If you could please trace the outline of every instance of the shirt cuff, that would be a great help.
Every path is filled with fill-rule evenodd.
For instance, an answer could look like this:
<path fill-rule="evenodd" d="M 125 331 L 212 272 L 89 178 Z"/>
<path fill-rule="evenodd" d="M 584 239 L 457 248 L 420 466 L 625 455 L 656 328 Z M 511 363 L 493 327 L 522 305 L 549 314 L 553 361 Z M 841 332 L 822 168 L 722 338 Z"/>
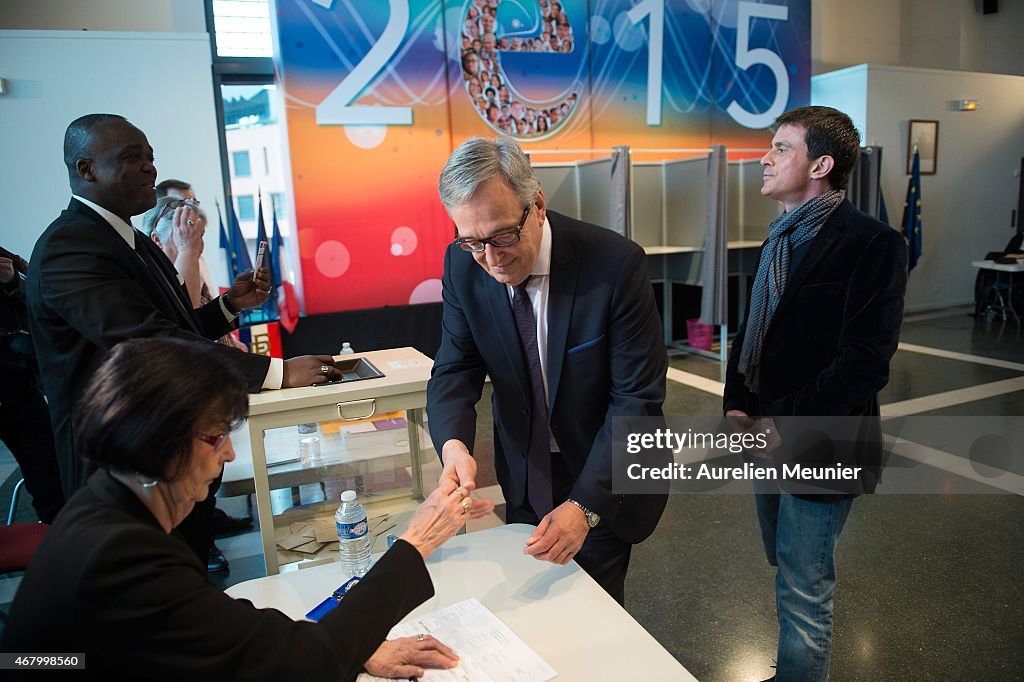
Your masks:
<path fill-rule="evenodd" d="M 218 301 L 223 314 L 228 322 L 233 322 L 238 315 L 229 312 L 224 302 L 224 296 L 222 295 L 218 297 Z"/>
<path fill-rule="evenodd" d="M 280 389 L 283 382 L 283 360 L 279 358 L 270 358 L 270 365 L 266 377 L 262 386 L 263 389 Z"/>

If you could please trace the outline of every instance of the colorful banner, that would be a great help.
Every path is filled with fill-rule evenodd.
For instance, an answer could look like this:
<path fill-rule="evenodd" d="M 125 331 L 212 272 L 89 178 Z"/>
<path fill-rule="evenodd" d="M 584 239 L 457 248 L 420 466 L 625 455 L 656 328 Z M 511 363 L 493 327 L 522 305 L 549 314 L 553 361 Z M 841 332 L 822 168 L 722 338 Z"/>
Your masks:
<path fill-rule="evenodd" d="M 283 81 L 305 306 L 308 314 L 439 300 L 443 250 L 454 230 L 436 196 L 437 174 L 453 148 L 470 136 L 512 135 L 530 149 L 606 149 L 622 143 L 637 148 L 707 148 L 712 142 L 734 147 L 767 148 L 767 128 L 779 113 L 810 101 L 810 0 L 767 3 L 736 0 L 286 0 L 276 0 L 277 70 Z"/>

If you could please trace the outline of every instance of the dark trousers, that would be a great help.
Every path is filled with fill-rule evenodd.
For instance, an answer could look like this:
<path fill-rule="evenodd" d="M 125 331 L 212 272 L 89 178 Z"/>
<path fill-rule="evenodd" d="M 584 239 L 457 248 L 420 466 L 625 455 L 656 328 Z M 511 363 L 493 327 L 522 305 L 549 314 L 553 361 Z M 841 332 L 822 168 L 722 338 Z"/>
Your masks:
<path fill-rule="evenodd" d="M 590 529 L 582 546 L 573 559 L 586 572 L 621 605 L 624 605 L 624 584 L 630 557 L 632 545 L 618 538 L 603 521 L 594 528 Z M 552 453 L 552 473 L 553 501 L 556 506 L 564 502 L 570 495 L 574 480 L 565 466 L 564 461 L 559 453 Z M 531 506 L 526 495 L 521 506 L 506 505 L 506 523 L 523 523 L 533 525 L 539 524 L 540 519 Z"/>
<path fill-rule="evenodd" d="M 42 394 L 33 386 L 30 374 L 26 369 L 3 367 L 3 377 L 0 381 L 0 438 L 11 451 L 19 465 L 26 488 L 32 497 L 32 504 L 40 521 L 50 524 L 65 502 L 59 471 L 48 409 Z"/>

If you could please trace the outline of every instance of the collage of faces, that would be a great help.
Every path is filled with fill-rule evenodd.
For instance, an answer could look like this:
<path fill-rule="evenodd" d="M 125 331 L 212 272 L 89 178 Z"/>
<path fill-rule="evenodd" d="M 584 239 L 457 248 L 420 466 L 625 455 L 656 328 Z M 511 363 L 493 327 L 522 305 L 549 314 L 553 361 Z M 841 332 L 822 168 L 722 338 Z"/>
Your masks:
<path fill-rule="evenodd" d="M 547 102 L 542 106 L 516 99 L 501 68 L 497 52 L 522 52 L 571 53 L 573 49 L 573 33 L 566 14 L 557 0 L 537 0 L 541 14 L 542 31 L 540 36 L 532 38 L 510 37 L 497 37 L 497 0 L 471 0 L 461 34 L 461 64 L 466 90 L 478 114 L 494 129 L 516 137 L 537 137 L 546 135 L 566 120 L 578 104 L 578 95 L 574 92 L 561 101 Z"/>

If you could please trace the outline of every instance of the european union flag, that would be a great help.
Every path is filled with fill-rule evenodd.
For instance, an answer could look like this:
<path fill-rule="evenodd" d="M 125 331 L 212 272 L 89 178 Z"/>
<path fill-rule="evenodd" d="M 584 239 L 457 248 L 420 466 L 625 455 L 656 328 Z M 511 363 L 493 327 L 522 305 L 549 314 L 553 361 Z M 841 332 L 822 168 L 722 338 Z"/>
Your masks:
<path fill-rule="evenodd" d="M 920 163 L 919 154 L 915 147 L 912 165 L 912 171 L 908 186 L 902 221 L 902 231 L 908 246 L 908 272 L 913 270 L 922 254 L 922 230 L 921 197 Z"/>
<path fill-rule="evenodd" d="M 233 198 L 229 197 L 227 209 L 230 228 L 229 237 L 229 260 L 231 271 L 231 283 L 240 273 L 252 270 L 252 263 L 246 248 L 246 244 L 235 212 L 233 208 Z"/>

